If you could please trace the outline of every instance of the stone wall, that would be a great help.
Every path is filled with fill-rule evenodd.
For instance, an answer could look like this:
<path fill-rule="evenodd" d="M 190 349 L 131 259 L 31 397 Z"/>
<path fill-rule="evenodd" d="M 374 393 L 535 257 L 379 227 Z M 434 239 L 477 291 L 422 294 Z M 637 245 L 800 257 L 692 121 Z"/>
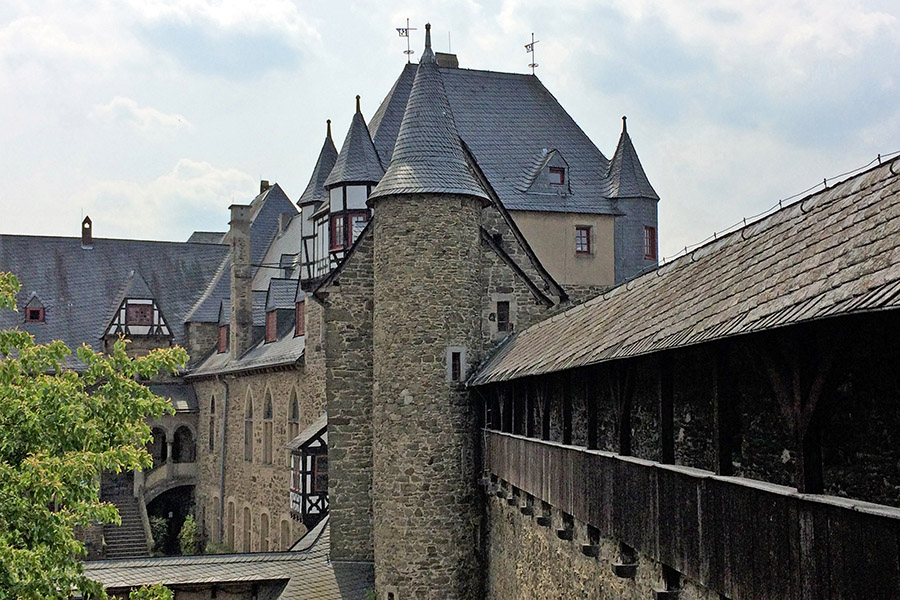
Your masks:
<path fill-rule="evenodd" d="M 322 301 L 325 330 L 325 371 L 328 414 L 329 502 L 332 559 L 373 561 L 372 500 L 372 338 L 373 292 L 372 260 L 373 242 L 372 230 L 367 230 L 330 284 L 316 292 Z"/>
<path fill-rule="evenodd" d="M 451 352 L 461 352 L 461 378 L 480 360 L 483 283 L 479 273 L 481 264 L 480 201 L 466 197 L 413 195 L 378 199 L 374 222 L 374 305 L 373 467 L 376 587 L 383 598 L 448 600 L 481 598 L 477 545 L 480 511 L 476 502 L 474 410 L 461 382 L 449 381 Z"/>
<path fill-rule="evenodd" d="M 491 495 L 485 499 L 487 515 L 486 542 L 488 547 L 486 572 L 487 588 L 485 597 L 489 600 L 516 600 L 527 598 L 546 600 L 642 600 L 655 597 L 653 591 L 666 589 L 662 564 L 639 554 L 635 555 L 637 566 L 634 578 L 620 578 L 613 573 L 612 564 L 621 562 L 620 545 L 614 540 L 599 537 L 584 524 L 553 509 L 546 513 L 538 506 L 534 516 L 524 516 L 517 506 L 512 506 L 504 499 Z M 678 600 L 720 600 L 717 594 L 682 577 L 679 583 Z M 568 527 L 573 530 L 573 540 L 560 539 L 555 530 Z M 551 517 L 551 526 L 540 526 L 535 519 L 543 513 Z M 581 548 L 586 545 L 595 546 L 598 557 L 587 556 Z M 515 504 L 525 504 L 527 500 L 522 499 Z"/>
<path fill-rule="evenodd" d="M 237 552 L 285 550 L 305 532 L 304 526 L 291 518 L 289 503 L 290 471 L 289 454 L 285 447 L 293 431 L 289 420 L 291 404 L 295 396 L 299 404 L 299 422 L 292 428 L 302 431 L 323 413 L 324 407 L 321 395 L 316 393 L 313 385 L 307 385 L 303 368 L 296 370 L 225 377 L 228 384 L 227 408 L 225 400 L 225 385 L 213 379 L 194 381 L 200 408 L 198 450 L 198 483 L 195 494 L 195 504 L 206 541 L 223 542 Z M 272 428 L 272 463 L 263 462 L 264 411 L 267 395 L 271 395 L 273 409 Z M 225 464 L 223 537 L 219 536 L 220 512 L 219 499 L 222 420 L 225 411 Z M 245 461 L 244 429 L 246 409 L 250 401 L 253 407 L 252 434 L 252 461 Z M 243 516 L 245 508 L 249 509 L 250 533 L 248 546 Z M 260 536 L 263 514 L 268 520 L 268 536 Z M 215 416 L 210 422 L 210 401 L 215 398 Z M 214 437 L 210 447 L 211 424 Z"/>
<path fill-rule="evenodd" d="M 201 357 L 218 343 L 218 323 L 189 322 L 185 324 L 185 348 L 190 355 L 190 359 L 192 363 L 199 361 Z"/>

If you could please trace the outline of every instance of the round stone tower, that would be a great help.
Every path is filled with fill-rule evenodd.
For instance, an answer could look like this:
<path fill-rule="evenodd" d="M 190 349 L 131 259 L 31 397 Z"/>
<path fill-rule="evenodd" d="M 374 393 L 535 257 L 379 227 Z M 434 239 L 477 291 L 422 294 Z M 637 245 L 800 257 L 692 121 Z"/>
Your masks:
<path fill-rule="evenodd" d="M 445 599 L 479 599 L 481 582 L 478 554 L 479 510 L 477 506 L 474 414 L 462 385 L 468 365 L 478 360 L 482 287 L 480 273 L 480 214 L 487 197 L 467 164 L 430 44 L 430 33 L 426 25 L 426 48 L 417 72 L 390 165 L 369 199 L 374 207 L 374 275 L 373 496 L 376 587 L 380 600 Z"/>

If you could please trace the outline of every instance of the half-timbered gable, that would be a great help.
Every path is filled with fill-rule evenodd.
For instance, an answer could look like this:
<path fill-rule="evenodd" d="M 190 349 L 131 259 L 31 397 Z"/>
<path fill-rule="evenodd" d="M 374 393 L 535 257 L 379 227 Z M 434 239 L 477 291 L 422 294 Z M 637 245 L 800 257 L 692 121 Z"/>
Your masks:
<path fill-rule="evenodd" d="M 327 415 L 324 414 L 287 445 L 291 455 L 291 472 L 290 505 L 292 517 L 302 521 L 307 528 L 312 528 L 328 514 L 328 458 Z"/>

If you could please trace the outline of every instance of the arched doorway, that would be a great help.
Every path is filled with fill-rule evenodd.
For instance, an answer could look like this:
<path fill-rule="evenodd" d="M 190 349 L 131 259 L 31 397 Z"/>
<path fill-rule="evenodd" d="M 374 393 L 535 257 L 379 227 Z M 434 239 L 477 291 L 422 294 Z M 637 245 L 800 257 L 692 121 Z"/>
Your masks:
<path fill-rule="evenodd" d="M 151 431 L 152 439 L 147 449 L 151 456 L 153 461 L 153 468 L 160 466 L 166 462 L 168 457 L 167 435 L 164 429 L 155 427 Z"/>
<path fill-rule="evenodd" d="M 175 555 L 180 553 L 178 541 L 178 535 L 184 523 L 186 516 L 191 513 L 193 506 L 194 486 L 178 486 L 164 492 L 155 498 L 147 504 L 147 513 L 152 521 L 159 519 L 165 520 L 165 526 L 158 528 L 157 534 L 162 538 L 154 541 L 158 543 L 158 548 L 164 555 Z M 150 529 L 154 529 L 152 522 Z"/>
<path fill-rule="evenodd" d="M 196 461 L 196 452 L 195 441 L 193 433 L 189 427 L 182 425 L 176 429 L 173 438 L 173 461 L 176 463 L 190 463 Z"/>

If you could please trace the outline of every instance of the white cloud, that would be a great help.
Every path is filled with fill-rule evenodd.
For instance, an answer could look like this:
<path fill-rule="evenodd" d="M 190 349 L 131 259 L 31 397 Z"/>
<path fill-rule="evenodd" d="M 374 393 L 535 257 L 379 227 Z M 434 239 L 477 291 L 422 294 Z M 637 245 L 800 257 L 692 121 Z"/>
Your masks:
<path fill-rule="evenodd" d="M 207 162 L 183 158 L 178 161 L 170 172 L 161 175 L 149 182 L 114 180 L 96 182 L 75 196 L 73 204 L 84 207 L 85 214 L 90 214 L 98 237 L 136 237 L 142 239 L 186 239 L 192 230 L 221 230 L 227 221 L 227 208 L 232 202 L 241 203 L 249 202 L 254 196 L 254 178 L 238 169 L 216 167 Z"/>
<path fill-rule="evenodd" d="M 116 96 L 107 104 L 95 106 L 88 115 L 91 119 L 116 125 L 127 124 L 142 133 L 151 136 L 157 136 L 162 133 L 181 130 L 190 131 L 194 127 L 187 118 L 179 114 L 168 114 L 154 108 L 140 105 L 133 99 L 120 96 Z"/>

